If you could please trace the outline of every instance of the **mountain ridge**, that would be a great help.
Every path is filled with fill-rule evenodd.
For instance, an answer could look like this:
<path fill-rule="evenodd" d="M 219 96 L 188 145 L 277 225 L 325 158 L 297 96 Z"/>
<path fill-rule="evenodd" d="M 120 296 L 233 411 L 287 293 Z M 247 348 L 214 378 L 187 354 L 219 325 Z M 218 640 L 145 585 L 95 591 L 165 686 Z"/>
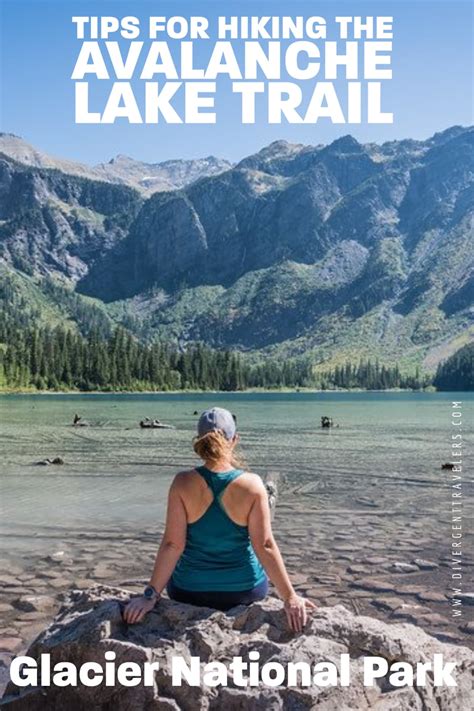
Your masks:
<path fill-rule="evenodd" d="M 422 363 L 431 371 L 437 364 L 435 353 L 443 354 L 451 343 L 472 339 L 474 160 L 474 132 L 472 128 L 452 127 L 424 141 L 407 140 L 365 145 L 346 135 L 325 146 L 309 146 L 277 141 L 220 173 L 203 176 L 175 190 L 155 192 L 151 197 L 128 186 L 66 173 L 57 169 L 20 165 L 4 154 L 0 161 L 0 240 L 4 264 L 37 280 L 56 278 L 68 288 L 104 303 L 101 307 L 115 322 L 128 323 L 141 338 L 174 338 L 181 344 L 203 340 L 214 346 L 285 355 L 312 353 L 316 364 L 371 355 L 386 359 Z"/>
<path fill-rule="evenodd" d="M 91 166 L 78 162 L 57 158 L 35 148 L 19 136 L 9 133 L 0 133 L 0 152 L 20 163 L 38 168 L 57 169 L 68 174 L 109 182 L 122 183 L 138 190 L 147 196 L 158 190 L 175 190 L 205 175 L 213 175 L 233 167 L 229 161 L 211 156 L 205 158 L 168 160 L 150 163 L 137 160 L 123 154 L 119 154 L 107 162 Z"/>

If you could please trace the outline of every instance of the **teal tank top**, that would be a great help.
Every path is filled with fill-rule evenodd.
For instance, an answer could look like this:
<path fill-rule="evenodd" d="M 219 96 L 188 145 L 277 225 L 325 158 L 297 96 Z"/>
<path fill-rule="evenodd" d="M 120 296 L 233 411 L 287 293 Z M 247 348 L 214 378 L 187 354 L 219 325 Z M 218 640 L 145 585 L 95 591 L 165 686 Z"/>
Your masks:
<path fill-rule="evenodd" d="M 214 499 L 203 515 L 195 522 L 188 524 L 185 548 L 172 575 L 172 581 L 176 587 L 191 591 L 241 591 L 250 590 L 265 580 L 265 572 L 254 551 L 249 538 L 248 527 L 237 524 L 227 515 L 221 503 L 222 494 L 228 485 L 243 473 L 242 469 L 221 473 L 215 473 L 203 466 L 195 469 L 204 479 L 214 495 Z"/>

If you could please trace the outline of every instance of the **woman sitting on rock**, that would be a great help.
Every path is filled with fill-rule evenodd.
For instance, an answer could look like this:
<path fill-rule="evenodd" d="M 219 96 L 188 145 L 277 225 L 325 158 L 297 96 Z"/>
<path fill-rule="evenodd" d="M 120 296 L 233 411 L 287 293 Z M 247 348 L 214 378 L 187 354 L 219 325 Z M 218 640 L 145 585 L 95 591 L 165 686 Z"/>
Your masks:
<path fill-rule="evenodd" d="M 272 534 L 267 491 L 260 477 L 238 468 L 234 450 L 239 439 L 232 414 L 221 408 L 212 408 L 201 415 L 198 424 L 198 436 L 194 442 L 194 449 L 205 464 L 195 469 L 179 473 L 174 479 L 169 492 L 165 532 L 157 555 L 151 580 L 142 597 L 133 598 L 125 608 L 124 617 L 128 623 L 138 623 L 154 607 L 165 587 L 171 600 L 223 610 L 241 604 L 248 604 L 266 597 L 268 590 L 268 575 L 283 600 L 290 627 L 295 631 L 301 631 L 306 622 L 308 608 L 314 608 L 314 604 L 296 594 L 289 579 L 281 554 Z"/>

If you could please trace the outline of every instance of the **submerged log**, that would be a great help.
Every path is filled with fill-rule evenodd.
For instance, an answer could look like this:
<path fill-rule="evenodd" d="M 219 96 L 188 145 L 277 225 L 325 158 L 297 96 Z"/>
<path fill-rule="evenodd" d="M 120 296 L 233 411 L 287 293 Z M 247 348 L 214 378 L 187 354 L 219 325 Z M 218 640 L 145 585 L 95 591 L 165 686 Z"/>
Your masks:
<path fill-rule="evenodd" d="M 151 420 L 150 418 L 146 418 L 140 421 L 140 427 L 143 429 L 176 429 L 173 425 L 166 424 L 157 419 Z"/>
<path fill-rule="evenodd" d="M 42 466 L 57 465 L 61 465 L 65 464 L 63 458 L 58 456 L 58 457 L 51 458 L 47 458 L 43 460 L 36 462 L 36 465 Z"/>
<path fill-rule="evenodd" d="M 74 415 L 72 426 L 77 427 L 86 427 L 90 426 L 90 423 L 77 414 Z"/>

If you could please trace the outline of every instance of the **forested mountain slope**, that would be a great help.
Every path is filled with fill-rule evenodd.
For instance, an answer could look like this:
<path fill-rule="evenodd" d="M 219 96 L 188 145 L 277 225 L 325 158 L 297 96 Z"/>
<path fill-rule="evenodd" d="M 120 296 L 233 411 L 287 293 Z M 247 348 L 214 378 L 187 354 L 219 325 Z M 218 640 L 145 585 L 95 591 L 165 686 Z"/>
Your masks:
<path fill-rule="evenodd" d="M 19 162 L 8 155 L 0 155 L 0 252 L 5 271 L 25 285 L 25 279 L 51 305 L 52 282 L 75 296 L 76 307 L 69 307 L 69 321 L 85 328 L 74 313 L 87 295 L 110 323 L 122 323 L 144 340 L 171 339 L 181 344 L 202 340 L 212 346 L 286 355 L 311 354 L 318 368 L 368 356 L 408 365 L 425 362 L 432 370 L 449 347 L 472 340 L 474 169 L 474 129 L 454 127 L 423 141 L 409 140 L 363 145 L 347 135 L 326 146 L 305 146 L 276 142 L 224 172 L 192 182 L 179 189 L 146 195 L 127 185 Z"/>

